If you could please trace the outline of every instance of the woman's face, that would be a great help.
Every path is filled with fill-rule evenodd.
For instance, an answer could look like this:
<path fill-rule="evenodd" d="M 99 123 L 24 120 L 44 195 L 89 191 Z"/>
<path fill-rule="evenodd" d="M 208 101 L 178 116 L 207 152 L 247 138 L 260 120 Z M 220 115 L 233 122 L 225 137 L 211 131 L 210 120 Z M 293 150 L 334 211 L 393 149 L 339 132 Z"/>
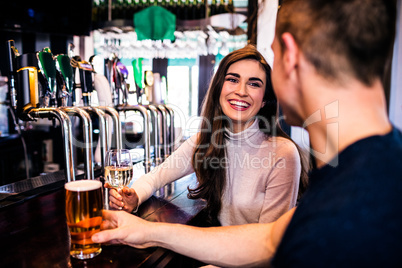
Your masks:
<path fill-rule="evenodd" d="M 242 131 L 251 125 L 254 120 L 250 120 L 255 116 L 264 105 L 263 101 L 266 85 L 266 74 L 263 68 L 258 61 L 250 59 L 245 59 L 232 64 L 228 69 L 224 79 L 225 79 L 221 92 L 219 101 L 223 112 L 232 122 L 231 130 L 235 133 Z"/>

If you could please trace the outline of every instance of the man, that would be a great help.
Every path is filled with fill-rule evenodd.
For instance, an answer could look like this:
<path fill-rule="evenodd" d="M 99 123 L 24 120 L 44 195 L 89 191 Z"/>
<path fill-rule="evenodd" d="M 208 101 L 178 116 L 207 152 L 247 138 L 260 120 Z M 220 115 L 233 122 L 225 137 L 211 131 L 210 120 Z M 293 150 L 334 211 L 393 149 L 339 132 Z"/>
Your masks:
<path fill-rule="evenodd" d="M 402 267 L 402 260 L 399 256 L 402 239 L 402 218 L 400 206 L 402 202 L 402 134 L 393 128 L 387 117 L 386 106 L 382 83 L 383 70 L 390 53 L 395 31 L 396 3 L 389 0 L 286 0 L 278 13 L 275 39 L 272 46 L 275 55 L 272 78 L 274 88 L 288 122 L 293 125 L 304 126 L 308 130 L 316 167 L 310 175 L 310 185 L 298 207 L 289 211 L 274 223 L 210 228 L 200 228 L 172 224 L 147 222 L 124 212 L 105 212 L 103 228 L 110 229 L 94 235 L 93 240 L 97 242 L 113 241 L 139 247 L 161 246 L 208 263 L 223 266 L 259 266 L 267 264 L 277 267 Z"/>

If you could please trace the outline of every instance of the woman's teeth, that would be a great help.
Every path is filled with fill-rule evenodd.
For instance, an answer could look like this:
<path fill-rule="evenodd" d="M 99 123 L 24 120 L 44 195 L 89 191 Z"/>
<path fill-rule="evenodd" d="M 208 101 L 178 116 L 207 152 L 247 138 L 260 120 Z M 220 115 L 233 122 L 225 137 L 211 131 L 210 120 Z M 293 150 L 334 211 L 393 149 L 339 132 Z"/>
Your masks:
<path fill-rule="evenodd" d="M 246 108 L 247 108 L 251 105 L 245 102 L 237 101 L 232 101 L 234 100 L 228 102 L 232 105 L 240 106 Z"/>

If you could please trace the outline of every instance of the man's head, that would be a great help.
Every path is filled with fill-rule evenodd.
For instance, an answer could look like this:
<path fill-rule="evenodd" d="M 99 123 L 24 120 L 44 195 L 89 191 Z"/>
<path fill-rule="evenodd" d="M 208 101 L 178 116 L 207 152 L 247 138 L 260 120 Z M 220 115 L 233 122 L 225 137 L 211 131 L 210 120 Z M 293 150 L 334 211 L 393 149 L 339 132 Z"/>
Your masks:
<path fill-rule="evenodd" d="M 290 62 L 282 57 L 294 48 L 303 55 L 303 59 L 310 64 L 318 76 L 332 84 L 344 86 L 351 78 L 367 86 L 371 85 L 378 79 L 382 80 L 386 63 L 391 53 L 395 34 L 396 6 L 396 0 L 284 0 L 277 17 L 276 36 L 273 45 L 276 60 L 283 61 L 279 64 Z M 280 103 L 285 102 L 291 113 L 286 116 L 300 117 L 290 124 L 300 124 L 303 118 L 297 108 L 293 109 L 291 104 L 298 101 L 302 97 L 294 92 L 288 92 L 284 95 L 285 87 L 297 88 L 301 80 L 294 79 L 294 84 L 283 83 L 283 77 L 275 77 L 275 72 L 286 71 L 286 67 L 277 71 L 274 62 L 272 80 Z M 294 65 L 296 70 L 298 66 L 297 60 Z M 295 77 L 300 75 L 299 69 L 298 71 Z"/>
<path fill-rule="evenodd" d="M 279 11 L 276 28 L 276 34 L 281 42 L 280 36 L 286 32 L 291 33 L 307 59 L 313 64 L 319 74 L 329 79 L 340 80 L 344 74 L 352 75 L 366 85 L 370 85 L 375 78 L 383 76 L 384 68 L 392 47 L 395 31 L 396 5 L 395 0 L 285 0 Z"/>

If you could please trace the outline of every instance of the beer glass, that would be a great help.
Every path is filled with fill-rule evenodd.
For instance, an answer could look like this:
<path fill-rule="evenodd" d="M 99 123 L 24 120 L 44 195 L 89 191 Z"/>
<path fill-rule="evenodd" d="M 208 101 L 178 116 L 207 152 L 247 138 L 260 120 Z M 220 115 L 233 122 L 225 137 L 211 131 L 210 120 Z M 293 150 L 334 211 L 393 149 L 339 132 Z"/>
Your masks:
<path fill-rule="evenodd" d="M 105 164 L 105 181 L 112 187 L 116 188 L 117 191 L 121 189 L 129 184 L 133 176 L 133 165 L 129 149 L 115 149 L 113 150 L 109 150 L 106 155 Z"/>
<path fill-rule="evenodd" d="M 98 243 L 94 243 L 91 238 L 93 234 L 100 231 L 100 226 L 102 222 L 103 196 L 102 193 L 102 182 L 95 180 L 79 180 L 66 183 L 65 185 L 66 195 L 66 214 L 67 224 L 69 228 L 71 240 L 70 255 L 75 258 L 82 259 L 88 259 L 97 256 L 101 251 L 101 245 Z"/>

